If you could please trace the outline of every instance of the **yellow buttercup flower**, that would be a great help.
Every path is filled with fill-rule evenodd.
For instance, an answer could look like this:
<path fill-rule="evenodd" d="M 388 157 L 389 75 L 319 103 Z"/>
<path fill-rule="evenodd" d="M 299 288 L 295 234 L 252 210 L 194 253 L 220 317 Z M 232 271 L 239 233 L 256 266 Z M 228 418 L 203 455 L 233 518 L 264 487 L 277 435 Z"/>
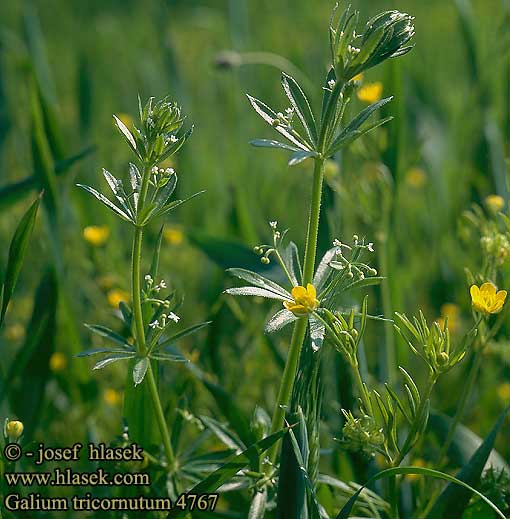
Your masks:
<path fill-rule="evenodd" d="M 181 228 L 177 226 L 167 226 L 163 232 L 164 237 L 166 242 L 172 245 L 179 245 L 183 243 L 184 239 L 184 234 Z"/>
<path fill-rule="evenodd" d="M 59 352 L 54 352 L 50 358 L 49 363 L 50 369 L 54 372 L 59 372 L 63 370 L 66 366 L 67 365 L 67 361 L 66 357 L 63 353 Z"/>
<path fill-rule="evenodd" d="M 494 212 L 498 212 L 500 211 L 504 208 L 505 202 L 502 196 L 492 194 L 494 195 L 490 195 L 485 198 L 485 204 L 489 210 L 493 211 Z"/>
<path fill-rule="evenodd" d="M 15 441 L 19 439 L 23 433 L 24 429 L 24 424 L 20 421 L 13 420 L 8 422 L 6 426 L 5 431 L 10 441 Z"/>
<path fill-rule="evenodd" d="M 506 299 L 507 291 L 503 290 L 498 291 L 495 285 L 490 282 L 485 282 L 479 287 L 476 285 L 471 286 L 470 291 L 473 308 L 477 311 L 486 314 L 494 314 L 499 313 L 502 309 Z"/>
<path fill-rule="evenodd" d="M 360 73 L 358 74 L 352 78 L 352 81 L 362 82 L 364 76 L 363 73 Z"/>
<path fill-rule="evenodd" d="M 312 284 L 308 283 L 306 288 L 302 286 L 297 286 L 292 289 L 291 293 L 294 300 L 292 301 L 284 301 L 283 304 L 287 310 L 291 311 L 296 317 L 303 317 L 314 311 L 319 306 L 319 302 L 316 297 L 316 289 Z"/>
<path fill-rule="evenodd" d="M 381 82 L 376 82 L 372 83 L 368 83 L 360 88 L 357 93 L 357 98 L 363 102 L 372 103 L 379 101 L 381 99 L 383 90 L 383 86 Z"/>
<path fill-rule="evenodd" d="M 89 243 L 94 246 L 101 246 L 105 244 L 108 239 L 110 232 L 108 226 L 86 226 L 83 231 L 83 236 L 85 240 Z"/>
<path fill-rule="evenodd" d="M 116 406 L 120 404 L 122 400 L 122 396 L 121 393 L 112 388 L 108 388 L 104 391 L 103 396 L 104 400 L 108 405 L 112 406 Z"/>
<path fill-rule="evenodd" d="M 120 289 L 113 289 L 108 291 L 107 295 L 107 299 L 110 306 L 114 308 L 118 308 L 120 303 L 122 301 L 127 303 L 130 299 L 130 295 L 127 291 Z"/>

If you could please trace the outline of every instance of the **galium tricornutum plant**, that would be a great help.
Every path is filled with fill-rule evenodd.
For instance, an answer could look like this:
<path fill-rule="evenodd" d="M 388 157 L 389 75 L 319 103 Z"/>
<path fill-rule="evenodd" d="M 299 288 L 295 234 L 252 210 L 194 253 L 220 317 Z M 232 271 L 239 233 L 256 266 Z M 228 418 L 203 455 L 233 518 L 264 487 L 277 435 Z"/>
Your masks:
<path fill-rule="evenodd" d="M 295 165 L 307 159 L 314 160 L 314 166 L 304 258 L 302 268 L 296 245 L 292 243 L 284 250 L 282 246 L 282 236 L 276 227 L 276 222 L 271 223 L 274 245 L 258 247 L 265 264 L 273 254 L 286 274 L 290 286 L 288 290 L 254 273 L 236 269 L 231 272 L 255 286 L 229 289 L 228 293 L 242 295 L 257 295 L 281 300 L 284 308 L 269 321 L 268 330 L 274 331 L 292 322 L 294 327 L 286 363 L 272 419 L 272 433 L 282 429 L 294 382 L 300 354 L 308 329 L 313 347 L 318 348 L 322 342 L 325 332 L 321 311 L 329 301 L 336 299 L 340 293 L 373 273 L 357 263 L 357 258 L 344 262 L 332 262 L 337 252 L 341 252 L 338 246 L 328 252 L 316 271 L 315 266 L 325 161 L 363 135 L 388 121 L 391 117 L 370 121 L 371 116 L 392 99 L 386 98 L 372 104 L 350 119 L 346 115 L 348 105 L 357 88 L 359 75 L 387 59 L 405 54 L 412 48 L 408 44 L 415 32 L 411 16 L 395 11 L 385 12 L 369 20 L 360 34 L 358 30 L 358 12 L 348 8 L 336 21 L 333 16 L 330 28 L 331 65 L 322 86 L 322 106 L 320 112 L 314 111 L 309 100 L 295 79 L 282 73 L 282 85 L 290 106 L 282 111 L 276 111 L 252 96 L 247 97 L 257 113 L 286 140 L 282 141 L 264 139 L 252 141 L 254 146 L 282 149 L 292 152 L 289 165 Z M 270 451 L 269 462 L 274 465 L 277 455 L 277 446 Z"/>
<path fill-rule="evenodd" d="M 150 272 L 141 273 L 142 243 L 145 227 L 188 200 L 171 200 L 177 181 L 177 173 L 171 168 L 161 166 L 162 162 L 177 152 L 191 135 L 193 128 L 183 131 L 184 118 L 178 105 L 165 99 L 156 102 L 151 97 L 144 106 L 139 102 L 140 125 L 129 130 L 120 119 L 114 116 L 116 125 L 134 154 L 138 163 L 129 163 L 129 188 L 122 181 L 103 168 L 103 174 L 116 200 L 116 204 L 92 187 L 80 185 L 121 218 L 133 227 L 131 278 L 132 307 L 126 302 L 120 302 L 120 309 L 126 327 L 132 330 L 134 337 L 134 345 L 115 332 L 101 325 L 88 325 L 88 329 L 112 342 L 115 346 L 84 351 L 80 356 L 103 355 L 102 359 L 94 365 L 94 369 L 99 369 L 117 361 L 130 361 L 132 366 L 132 383 L 137 385 L 143 382 L 147 384 L 164 448 L 167 470 L 173 471 L 174 456 L 169 433 L 158 391 L 154 367 L 161 361 L 178 362 L 183 358 L 171 354 L 165 348 L 179 337 L 184 333 L 172 334 L 172 327 L 179 321 L 173 292 L 167 293 L 165 280 L 157 280 L 161 232 L 154 252 Z M 185 332 L 195 331 L 199 327 L 192 327 Z"/>

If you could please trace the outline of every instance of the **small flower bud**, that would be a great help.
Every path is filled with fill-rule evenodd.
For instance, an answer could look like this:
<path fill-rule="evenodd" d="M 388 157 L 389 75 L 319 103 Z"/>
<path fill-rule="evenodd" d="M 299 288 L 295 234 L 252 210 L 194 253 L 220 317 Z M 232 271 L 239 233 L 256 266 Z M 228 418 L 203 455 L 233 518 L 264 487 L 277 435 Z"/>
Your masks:
<path fill-rule="evenodd" d="M 19 439 L 23 433 L 24 429 L 24 424 L 20 421 L 9 421 L 6 426 L 5 432 L 9 439 L 9 441 L 13 442 Z"/>
<path fill-rule="evenodd" d="M 261 261 L 262 264 L 267 265 L 270 263 L 269 257 L 268 259 L 266 256 L 263 256 L 260 261 Z"/>
<path fill-rule="evenodd" d="M 441 366 L 445 366 L 449 361 L 449 355 L 445 352 L 443 351 L 439 353 L 437 359 L 439 365 Z"/>

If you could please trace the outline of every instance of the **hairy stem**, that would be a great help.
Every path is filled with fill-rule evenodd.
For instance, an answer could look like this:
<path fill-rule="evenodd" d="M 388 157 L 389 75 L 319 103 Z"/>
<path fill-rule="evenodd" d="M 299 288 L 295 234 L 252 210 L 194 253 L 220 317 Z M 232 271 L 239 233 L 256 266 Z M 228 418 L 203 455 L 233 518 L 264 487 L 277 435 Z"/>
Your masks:
<path fill-rule="evenodd" d="M 134 231 L 132 253 L 132 296 L 137 352 L 138 356 L 147 356 L 141 296 L 141 264 L 143 233 L 143 227 L 136 226 Z M 170 440 L 170 437 L 159 395 L 156 382 L 150 361 L 146 378 L 163 444 L 167 461 L 167 465 L 168 469 L 172 469 L 174 464 L 174 455 Z M 146 167 L 144 171 L 138 206 L 138 215 L 142 212 L 146 199 L 149 185 L 150 167 Z"/>
<path fill-rule="evenodd" d="M 299 356 L 306 334 L 308 320 L 305 316 L 296 321 L 294 328 L 288 355 L 273 415 L 271 433 L 279 431 L 284 425 L 285 412 L 290 399 L 294 383 Z M 324 158 L 318 156 L 315 160 L 312 197 L 308 224 L 303 273 L 303 286 L 312 282 L 315 265 L 322 190 Z M 269 460 L 274 465 L 278 452 L 278 444 L 275 444 L 269 452 Z"/>

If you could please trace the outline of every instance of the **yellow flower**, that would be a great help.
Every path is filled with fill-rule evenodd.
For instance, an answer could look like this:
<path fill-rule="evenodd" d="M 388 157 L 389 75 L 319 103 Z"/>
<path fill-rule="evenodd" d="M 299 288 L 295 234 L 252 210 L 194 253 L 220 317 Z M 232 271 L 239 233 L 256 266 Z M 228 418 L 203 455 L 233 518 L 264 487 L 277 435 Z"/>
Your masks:
<path fill-rule="evenodd" d="M 109 228 L 106 226 L 86 226 L 83 231 L 83 236 L 86 241 L 92 245 L 98 247 L 104 245 L 108 239 L 110 232 Z"/>
<path fill-rule="evenodd" d="M 316 289 L 312 284 L 308 283 L 306 288 L 302 286 L 297 286 L 292 289 L 291 294 L 295 301 L 284 301 L 283 304 L 287 310 L 291 311 L 296 317 L 302 317 L 307 315 L 315 310 L 319 306 L 319 302 L 316 297 Z"/>
<path fill-rule="evenodd" d="M 382 82 L 375 82 L 373 83 L 368 83 L 360 88 L 357 94 L 358 99 L 363 102 L 372 103 L 379 101 L 381 99 L 383 88 Z"/>
<path fill-rule="evenodd" d="M 111 388 L 109 388 L 104 391 L 103 396 L 104 400 L 108 405 L 112 406 L 116 406 L 120 404 L 122 399 L 122 397 L 121 393 Z"/>
<path fill-rule="evenodd" d="M 67 364 L 67 360 L 65 355 L 63 353 L 59 352 L 54 352 L 50 358 L 49 363 L 50 368 L 53 372 L 57 372 L 61 371 L 65 368 Z"/>
<path fill-rule="evenodd" d="M 5 431 L 10 441 L 15 441 L 20 438 L 23 433 L 24 429 L 24 426 L 22 422 L 18 421 L 9 421 L 6 426 Z"/>
<path fill-rule="evenodd" d="M 414 167 L 409 170 L 406 174 L 405 180 L 408 185 L 413 188 L 417 189 L 421 188 L 426 184 L 427 180 L 427 176 L 424 170 L 418 167 Z"/>
<path fill-rule="evenodd" d="M 477 311 L 486 314 L 494 314 L 499 313 L 502 309 L 508 292 L 504 290 L 497 291 L 496 285 L 490 282 L 485 282 L 479 287 L 476 285 L 472 285 L 470 291 L 473 308 Z"/>
<path fill-rule="evenodd" d="M 130 294 L 126 291 L 121 289 L 110 289 L 107 294 L 107 298 L 109 305 L 115 308 L 119 307 L 120 302 L 125 301 L 123 302 L 128 302 L 130 298 Z"/>
<path fill-rule="evenodd" d="M 166 242 L 172 245 L 179 245 L 183 243 L 184 239 L 184 234 L 182 230 L 179 226 L 169 226 L 164 229 L 163 235 Z"/>
<path fill-rule="evenodd" d="M 497 390 L 497 394 L 500 399 L 503 403 L 507 403 L 510 399 L 510 383 L 503 383 L 498 386 Z"/>
<path fill-rule="evenodd" d="M 490 195 L 485 198 L 485 204 L 489 210 L 493 211 L 494 212 L 498 212 L 500 211 L 504 208 L 505 202 L 502 196 L 492 194 L 494 195 Z"/>
<path fill-rule="evenodd" d="M 363 73 L 360 73 L 358 74 L 352 78 L 352 82 L 353 81 L 361 82 L 363 79 Z"/>

